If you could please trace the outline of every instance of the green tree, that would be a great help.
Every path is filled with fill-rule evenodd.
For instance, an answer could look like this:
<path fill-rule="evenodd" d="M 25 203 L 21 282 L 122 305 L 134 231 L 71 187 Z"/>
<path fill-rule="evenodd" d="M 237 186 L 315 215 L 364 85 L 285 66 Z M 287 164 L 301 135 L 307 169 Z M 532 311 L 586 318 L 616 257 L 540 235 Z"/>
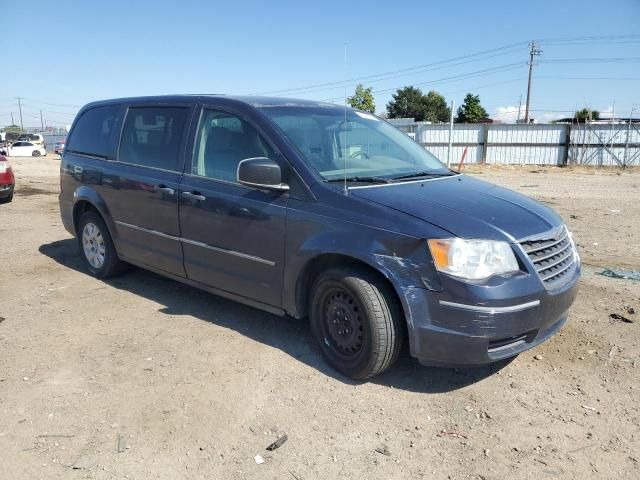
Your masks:
<path fill-rule="evenodd" d="M 375 113 L 375 105 L 374 98 L 372 92 L 372 87 L 366 88 L 361 84 L 358 84 L 356 87 L 355 92 L 353 96 L 347 98 L 347 102 L 352 106 L 350 107 L 371 113 Z"/>
<path fill-rule="evenodd" d="M 455 120 L 458 123 L 475 123 L 487 118 L 488 116 L 487 112 L 481 105 L 479 95 L 475 95 L 468 93 L 465 97 L 462 105 L 457 109 L 457 116 Z"/>
<path fill-rule="evenodd" d="M 575 112 L 574 118 L 579 121 L 594 120 L 598 120 L 600 117 L 600 112 L 596 110 L 592 110 L 587 108 L 584 108 Z"/>
<path fill-rule="evenodd" d="M 433 90 L 427 93 L 423 98 L 424 118 L 425 121 L 429 121 L 435 123 L 445 123 L 450 121 L 451 111 L 446 102 L 445 97 Z"/>
<path fill-rule="evenodd" d="M 451 112 L 444 97 L 436 91 L 429 91 L 425 96 L 420 89 L 410 86 L 398 90 L 392 97 L 392 101 L 387 104 L 387 111 L 389 118 L 413 118 L 417 121 L 427 121 L 436 123 L 449 121 Z"/>
<path fill-rule="evenodd" d="M 392 96 L 392 100 L 388 103 L 386 107 L 389 118 L 413 118 L 417 121 L 424 121 L 424 96 L 421 90 L 412 86 L 408 86 L 397 90 Z"/>
<path fill-rule="evenodd" d="M 19 125 L 11 124 L 13 125 L 9 125 L 4 128 L 3 127 L 3 132 L 12 133 L 21 133 L 21 129 Z"/>

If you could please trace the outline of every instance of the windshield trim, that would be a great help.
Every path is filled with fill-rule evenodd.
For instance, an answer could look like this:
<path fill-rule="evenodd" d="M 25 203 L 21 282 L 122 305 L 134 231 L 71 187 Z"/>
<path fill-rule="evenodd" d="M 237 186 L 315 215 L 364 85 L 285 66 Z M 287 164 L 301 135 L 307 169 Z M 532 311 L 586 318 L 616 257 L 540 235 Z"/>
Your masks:
<path fill-rule="evenodd" d="M 349 190 L 353 190 L 357 189 L 382 187 L 395 186 L 405 185 L 415 183 L 434 182 L 432 181 L 444 180 L 454 178 L 458 178 L 464 175 L 461 173 L 457 175 L 452 175 L 440 177 L 429 178 L 425 178 L 417 180 L 404 181 L 385 183 L 378 183 L 365 185 L 349 186 Z"/>

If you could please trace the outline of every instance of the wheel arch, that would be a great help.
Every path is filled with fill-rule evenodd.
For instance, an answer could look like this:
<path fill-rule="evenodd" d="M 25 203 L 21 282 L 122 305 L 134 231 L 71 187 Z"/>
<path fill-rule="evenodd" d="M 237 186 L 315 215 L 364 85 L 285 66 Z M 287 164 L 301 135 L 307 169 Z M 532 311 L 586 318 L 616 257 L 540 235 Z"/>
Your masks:
<path fill-rule="evenodd" d="M 78 236 L 78 223 L 81 215 L 87 211 L 94 211 L 101 216 L 107 227 L 110 235 L 115 243 L 117 239 L 117 230 L 113 219 L 106 204 L 100 195 L 94 190 L 86 186 L 82 186 L 74 192 L 74 201 L 72 214 L 74 231 Z"/>
<path fill-rule="evenodd" d="M 312 286 L 320 273 L 334 267 L 343 267 L 348 266 L 364 270 L 374 275 L 387 285 L 390 292 L 394 295 L 394 299 L 400 307 L 402 315 L 406 317 L 407 312 L 404 299 L 399 290 L 399 286 L 396 285 L 390 272 L 377 264 L 373 264 L 363 259 L 348 254 L 340 253 L 322 253 L 311 258 L 306 262 L 297 277 L 295 289 L 295 312 L 292 314 L 297 318 L 302 318 L 307 316 L 309 312 L 309 306 Z"/>

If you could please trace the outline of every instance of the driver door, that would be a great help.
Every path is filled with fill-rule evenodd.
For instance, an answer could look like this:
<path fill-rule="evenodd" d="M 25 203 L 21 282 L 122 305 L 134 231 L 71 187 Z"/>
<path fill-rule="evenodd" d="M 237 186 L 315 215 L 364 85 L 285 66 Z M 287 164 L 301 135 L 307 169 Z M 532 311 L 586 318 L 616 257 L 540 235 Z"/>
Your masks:
<path fill-rule="evenodd" d="M 268 157 L 278 161 L 273 149 L 251 122 L 232 111 L 203 107 L 196 132 L 191 166 L 187 165 L 180 188 L 179 211 L 185 270 L 188 278 L 211 287 L 276 307 L 280 307 L 284 265 L 285 218 L 288 193 L 260 190 L 239 184 L 236 177 L 238 165 L 241 160 L 254 157 Z"/>

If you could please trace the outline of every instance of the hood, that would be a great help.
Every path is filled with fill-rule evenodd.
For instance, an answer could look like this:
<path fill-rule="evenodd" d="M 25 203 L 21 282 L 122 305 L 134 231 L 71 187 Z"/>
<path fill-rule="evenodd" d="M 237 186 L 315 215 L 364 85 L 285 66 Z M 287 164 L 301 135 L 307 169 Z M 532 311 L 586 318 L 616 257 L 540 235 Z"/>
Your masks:
<path fill-rule="evenodd" d="M 444 229 L 459 237 L 480 239 L 513 241 L 545 232 L 562 224 L 562 220 L 554 211 L 538 202 L 516 192 L 464 175 L 455 176 L 417 182 L 409 182 L 351 189 L 351 194 L 411 215 Z"/>

